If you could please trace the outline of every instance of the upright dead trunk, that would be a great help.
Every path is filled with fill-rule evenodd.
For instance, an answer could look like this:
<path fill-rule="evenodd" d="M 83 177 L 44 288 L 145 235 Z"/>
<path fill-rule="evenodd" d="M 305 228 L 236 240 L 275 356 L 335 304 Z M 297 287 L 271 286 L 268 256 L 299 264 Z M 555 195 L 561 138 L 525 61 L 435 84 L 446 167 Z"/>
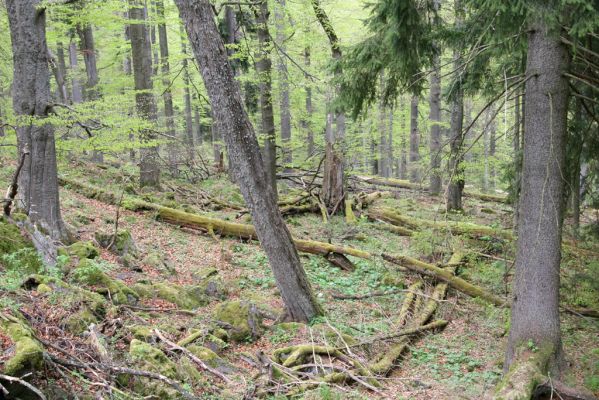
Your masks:
<path fill-rule="evenodd" d="M 290 234 L 282 219 L 272 187 L 268 182 L 266 173 L 255 134 L 243 105 L 238 84 L 234 78 L 234 73 L 227 59 L 227 55 L 215 23 L 212 7 L 208 0 L 175 0 L 182 18 L 185 23 L 192 47 L 212 103 L 215 116 L 222 128 L 234 168 L 236 179 L 252 215 L 255 227 L 262 246 L 266 252 L 289 317 L 294 320 L 307 321 L 322 313 L 322 309 L 314 297 L 305 272 L 302 267 Z"/>
<path fill-rule="evenodd" d="M 420 143 L 420 134 L 418 126 L 418 109 L 419 99 L 417 95 L 413 95 L 411 99 L 410 118 L 410 151 L 409 158 L 410 178 L 411 182 L 420 182 L 420 167 L 419 163 L 420 159 L 419 149 Z"/>
<path fill-rule="evenodd" d="M 28 215 L 31 221 L 42 228 L 53 239 L 66 241 L 69 237 L 61 216 L 57 176 L 54 131 L 53 125 L 42 122 L 47 116 L 52 103 L 50 87 L 50 78 L 48 66 L 48 53 L 45 30 L 45 9 L 40 7 L 40 0 L 7 0 L 6 5 L 10 28 L 14 66 L 13 81 L 13 104 L 15 115 L 22 118 L 17 129 L 17 141 L 19 154 L 28 153 L 18 180 L 18 204 Z M 39 123 L 32 124 L 28 119 L 33 116 Z"/>
<path fill-rule="evenodd" d="M 263 0 L 254 10 L 257 26 L 257 32 L 259 43 L 259 54 L 255 64 L 259 79 L 260 102 L 261 118 L 261 126 L 264 137 L 264 159 L 268 181 L 273 189 L 273 192 L 277 198 L 276 163 L 276 142 L 274 118 L 272 99 L 272 63 L 270 58 L 271 48 L 271 37 L 268 27 L 269 13 L 267 0 Z"/>
<path fill-rule="evenodd" d="M 551 355 L 549 365 L 554 372 L 558 369 L 561 356 L 561 343 L 559 309 L 559 300 L 561 245 L 561 231 L 563 219 L 564 168 L 566 128 L 569 87 L 564 74 L 569 69 L 569 53 L 560 40 L 559 31 L 551 31 L 543 18 L 547 10 L 538 10 L 528 32 L 528 50 L 526 76 L 533 77 L 526 82 L 526 94 L 524 151 L 517 248 L 510 330 L 505 367 L 509 369 L 531 342 L 541 351 Z M 540 8 L 551 9 L 551 5 L 544 3 Z"/>
<path fill-rule="evenodd" d="M 305 73 L 305 100 L 306 116 L 302 121 L 302 125 L 306 133 L 307 147 L 307 158 L 311 157 L 314 153 L 314 134 L 312 126 L 313 107 L 312 102 L 312 89 L 311 85 L 309 81 L 309 77 Z M 311 63 L 310 58 L 310 48 L 306 47 L 304 51 L 304 64 L 308 69 Z"/>
<path fill-rule="evenodd" d="M 464 109 L 463 92 L 461 78 L 462 74 L 461 67 L 461 52 L 459 49 L 454 52 L 454 67 L 457 77 L 452 96 L 452 105 L 450 125 L 450 139 L 449 177 L 449 183 L 447 193 L 447 200 L 446 207 L 447 211 L 462 210 L 462 194 L 465 182 L 462 150 L 464 141 L 463 126 Z M 455 23 L 456 29 L 460 29 L 462 24 L 462 13 L 460 0 L 455 0 L 455 12 L 456 16 Z"/>
<path fill-rule="evenodd" d="M 342 151 L 339 147 L 343 140 L 345 135 L 345 115 L 342 111 L 338 111 L 335 118 L 336 130 L 333 134 L 325 136 L 325 158 L 323 175 L 322 196 L 324 202 L 328 210 L 332 212 L 336 212 L 342 209 L 340 206 L 345 196 L 344 160 Z M 332 53 L 333 60 L 339 60 L 342 54 L 338 37 L 326 13 L 320 4 L 320 0 L 310 0 L 318 21 L 328 37 Z M 333 119 L 333 110 L 329 110 L 327 118 Z M 336 68 L 335 75 L 339 75 L 343 72 Z"/>
<path fill-rule="evenodd" d="M 287 171 L 292 165 L 293 161 L 291 143 L 291 122 L 290 99 L 290 95 L 287 66 L 287 59 L 279 56 L 277 66 L 279 78 L 280 115 L 281 133 L 280 131 L 283 156 L 283 163 Z M 281 0 L 275 3 L 276 38 L 279 46 L 285 51 L 285 6 L 286 8 L 285 0 Z"/>
<path fill-rule="evenodd" d="M 129 11 L 133 72 L 136 92 L 135 96 L 137 113 L 140 118 L 147 120 L 151 123 L 156 123 L 157 117 L 156 101 L 152 92 L 153 88 L 152 75 L 152 52 L 150 38 L 147 25 L 145 24 L 146 16 L 143 0 L 129 0 L 130 7 Z M 140 152 L 140 187 L 149 186 L 158 187 L 160 183 L 160 174 L 158 148 L 154 145 L 146 145 Z M 149 130 L 145 130 L 140 133 L 142 143 L 155 139 L 155 134 Z"/>

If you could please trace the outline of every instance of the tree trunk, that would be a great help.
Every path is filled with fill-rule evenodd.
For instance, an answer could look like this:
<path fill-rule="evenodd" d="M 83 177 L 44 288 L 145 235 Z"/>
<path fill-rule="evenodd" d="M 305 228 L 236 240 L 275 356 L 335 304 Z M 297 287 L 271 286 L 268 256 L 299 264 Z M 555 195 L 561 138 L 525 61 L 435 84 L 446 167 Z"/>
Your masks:
<path fill-rule="evenodd" d="M 441 161 L 441 133 L 440 120 L 441 104 L 440 93 L 441 89 L 440 74 L 440 61 L 438 53 L 433 60 L 433 71 L 430 78 L 430 112 L 429 116 L 430 122 L 430 141 L 429 145 L 430 153 L 430 174 L 429 193 L 434 196 L 438 195 L 441 190 L 440 161 Z"/>
<path fill-rule="evenodd" d="M 294 320 L 308 321 L 314 317 L 322 314 L 322 309 L 315 298 L 289 232 L 282 219 L 272 187 L 269 183 L 254 131 L 243 105 L 238 84 L 234 78 L 234 73 L 227 59 L 226 51 L 214 20 L 212 7 L 208 0 L 176 0 L 209 95 L 213 106 L 213 111 L 224 133 L 238 183 L 252 216 L 257 234 L 268 258 L 289 317 Z"/>
<path fill-rule="evenodd" d="M 269 15 L 268 4 L 265 0 L 254 10 L 257 26 L 257 32 L 259 43 L 259 54 L 255 64 L 259 79 L 261 119 L 261 126 L 264 137 L 264 159 L 268 181 L 272 188 L 276 199 L 278 195 L 277 191 L 276 170 L 276 141 L 274 119 L 272 100 L 272 63 L 270 58 L 271 46 L 271 38 L 268 26 Z"/>
<path fill-rule="evenodd" d="M 514 232 L 517 236 L 517 223 L 519 218 L 518 211 L 518 202 L 520 194 L 521 186 L 522 157 L 520 144 L 521 140 L 521 105 L 520 90 L 516 94 L 514 110 L 514 134 L 513 143 L 514 155 L 513 159 L 514 167 L 513 195 L 514 213 Z"/>
<path fill-rule="evenodd" d="M 454 84 L 450 125 L 450 138 L 449 181 L 447 193 L 447 202 L 446 207 L 447 211 L 458 210 L 462 210 L 462 194 L 465 182 L 462 150 L 464 141 L 463 130 L 464 105 L 462 84 L 461 80 L 462 74 L 461 61 L 461 49 L 457 49 L 454 53 L 454 68 L 458 76 L 457 83 Z M 460 30 L 463 21 L 460 0 L 455 0 L 455 13 L 456 17 L 455 22 L 456 29 Z"/>
<path fill-rule="evenodd" d="M 390 178 L 393 174 L 393 167 L 394 163 L 393 152 L 393 142 L 394 112 L 393 108 L 389 106 L 388 113 L 388 133 L 386 151 L 386 157 L 388 161 L 387 164 L 387 174 Z"/>
<path fill-rule="evenodd" d="M 69 98 L 66 83 L 66 67 L 64 51 L 64 47 L 62 43 L 58 41 L 57 46 L 57 50 L 55 72 L 55 77 L 57 85 L 57 93 L 59 101 L 65 104 L 69 104 Z"/>
<path fill-rule="evenodd" d="M 419 152 L 420 140 L 420 135 L 418 127 L 418 107 L 419 99 L 417 95 L 413 95 L 411 99 L 410 120 L 410 145 L 409 166 L 411 171 L 410 176 L 410 180 L 415 183 L 421 181 L 419 164 L 420 158 Z"/>
<path fill-rule="evenodd" d="M 496 155 L 496 135 L 497 125 L 495 119 L 489 123 L 489 155 L 488 159 L 489 165 L 489 189 L 493 192 L 495 192 L 496 182 L 495 153 Z"/>
<path fill-rule="evenodd" d="M 147 25 L 145 24 L 146 18 L 143 0 L 129 0 L 130 7 L 129 11 L 133 72 L 136 92 L 135 96 L 137 113 L 139 117 L 155 124 L 157 120 L 156 102 L 153 94 L 152 69 L 152 55 L 150 38 Z M 140 154 L 140 187 L 149 186 L 158 187 L 160 183 L 160 174 L 158 150 L 157 146 L 148 146 L 141 149 Z M 143 143 L 155 139 L 155 134 L 149 130 L 141 131 L 140 138 Z"/>
<path fill-rule="evenodd" d="M 186 140 L 188 147 L 188 158 L 193 161 L 195 156 L 194 147 L 193 129 L 192 122 L 192 99 L 190 90 L 191 80 L 189 68 L 187 45 L 184 35 L 184 29 L 181 25 L 180 29 L 181 37 L 181 50 L 183 57 L 182 63 L 183 73 L 184 93 L 185 115 Z M 198 127 L 199 130 L 200 119 L 199 112 L 196 108 Z M 220 157 L 220 148 L 219 150 L 219 159 Z M 201 142 L 201 138 L 197 139 Z"/>
<path fill-rule="evenodd" d="M 162 95 L 164 106 L 164 111 L 166 123 L 166 133 L 172 137 L 176 136 L 173 101 L 171 88 L 169 55 L 168 40 L 166 25 L 165 14 L 164 0 L 157 0 L 155 3 L 156 11 L 160 58 L 160 71 L 162 75 L 162 83 L 165 88 Z M 189 105 L 189 115 L 188 112 L 188 104 L 186 103 L 186 117 L 187 149 L 190 160 L 193 156 L 193 134 L 190 121 L 191 119 L 191 110 Z M 169 164 L 171 172 L 174 176 L 178 176 L 178 162 L 177 151 L 173 138 L 168 147 Z"/>
<path fill-rule="evenodd" d="M 305 99 L 306 115 L 302 122 L 302 125 L 306 133 L 307 147 L 307 158 L 311 157 L 314 153 L 314 135 L 312 127 L 313 106 L 312 103 L 312 88 L 310 82 L 308 81 L 309 77 L 305 73 L 305 93 L 306 97 Z M 304 64 L 308 70 L 310 66 L 310 47 L 306 47 L 304 51 Z"/>
<path fill-rule="evenodd" d="M 39 8 L 40 0 L 7 0 L 6 5 L 10 28 L 14 64 L 13 87 L 13 108 L 16 116 L 33 117 L 42 122 L 46 118 L 51 105 L 50 77 L 48 67 L 48 53 L 45 30 L 45 8 Z M 18 180 L 19 206 L 26 212 L 33 223 L 39 226 L 53 239 L 66 241 L 69 237 L 61 216 L 57 176 L 54 131 L 52 124 L 34 124 L 26 121 L 16 129 L 19 154 L 28 153 Z"/>
<path fill-rule="evenodd" d="M 88 24 L 84 26 L 78 25 L 77 27 L 77 31 L 80 41 L 80 50 L 83 54 L 86 71 L 87 79 L 84 92 L 84 99 L 87 101 L 92 101 L 97 100 L 100 96 L 97 86 L 99 82 L 99 76 L 97 68 L 96 53 L 92 26 Z M 104 158 L 102 151 L 94 149 L 92 153 L 92 162 L 98 163 L 102 163 Z"/>
<path fill-rule="evenodd" d="M 194 112 L 194 127 L 195 137 L 194 146 L 201 146 L 203 143 L 203 133 L 202 126 L 200 109 L 200 105 L 198 104 L 198 100 L 197 95 L 194 94 L 193 98 L 194 104 L 193 108 Z"/>
<path fill-rule="evenodd" d="M 378 128 L 379 138 L 378 148 L 377 167 L 379 175 L 386 178 L 389 178 L 388 171 L 387 148 L 387 117 L 386 108 L 381 97 L 379 108 L 379 124 Z M 382 73 L 380 79 L 382 85 L 384 79 Z"/>
<path fill-rule="evenodd" d="M 563 206 L 565 146 L 569 86 L 567 80 L 563 75 L 569 67 L 569 57 L 567 49 L 561 44 L 559 35 L 553 36 L 543 18 L 548 10 L 538 10 L 537 19 L 531 24 L 528 36 L 527 76 L 533 76 L 526 83 L 526 95 L 524 153 L 517 248 L 510 331 L 505 366 L 506 371 L 514 363 L 523 347 L 527 347 L 530 340 L 542 351 L 549 348 L 551 352 L 550 370 L 558 370 L 561 357 L 561 344 L 559 310 L 559 300 L 561 245 L 561 231 L 563 219 Z M 544 4 L 537 7 L 551 9 L 551 5 Z"/>
<path fill-rule="evenodd" d="M 398 172 L 396 176 L 403 180 L 407 179 L 408 173 L 408 158 L 407 149 L 406 130 L 405 97 L 401 95 L 400 106 L 400 130 L 401 150 L 400 161 L 398 167 Z"/>
<path fill-rule="evenodd" d="M 71 77 L 72 99 L 72 103 L 76 104 L 83 102 L 83 93 L 81 85 L 78 76 L 78 68 L 77 49 L 76 44 L 72 38 L 69 47 L 69 61 L 71 72 L 70 71 Z"/>
<path fill-rule="evenodd" d="M 290 96 L 287 63 L 286 59 L 281 55 L 278 59 L 277 69 L 279 74 L 280 117 L 281 129 L 281 139 L 283 155 L 283 164 L 287 172 L 291 166 L 293 161 L 291 143 L 291 123 L 290 100 Z M 285 6 L 286 8 L 285 0 L 281 0 L 275 3 L 275 8 L 276 36 L 278 44 L 285 51 Z"/>
<path fill-rule="evenodd" d="M 323 178 L 322 195 L 324 203 L 329 211 L 342 211 L 340 206 L 345 196 L 344 160 L 342 152 L 338 145 L 341 143 L 345 135 L 345 116 L 343 112 L 338 112 L 336 116 L 336 133 L 325 137 L 325 162 L 323 174 Z M 312 5 L 316 16 L 321 26 L 328 37 L 331 48 L 333 60 L 339 60 L 342 55 L 340 47 L 339 40 L 327 15 L 321 6 L 319 0 L 311 0 Z M 335 75 L 340 75 L 342 71 L 336 70 Z"/>

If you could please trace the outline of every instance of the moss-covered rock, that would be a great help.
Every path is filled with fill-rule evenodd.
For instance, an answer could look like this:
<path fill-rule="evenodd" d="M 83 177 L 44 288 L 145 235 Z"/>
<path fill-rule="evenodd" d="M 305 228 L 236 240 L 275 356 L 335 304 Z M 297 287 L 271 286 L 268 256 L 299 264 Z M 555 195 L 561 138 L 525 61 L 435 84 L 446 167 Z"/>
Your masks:
<path fill-rule="evenodd" d="M 230 373 L 234 371 L 234 367 L 229 363 L 223 359 L 210 349 L 206 347 L 195 345 L 189 345 L 187 348 L 190 352 L 211 367 L 214 368 L 223 373 Z"/>
<path fill-rule="evenodd" d="M 10 315 L 0 313 L 0 331 L 11 339 L 14 345 L 8 354 L 3 354 L 6 358 L 3 367 L 2 372 L 7 375 L 16 376 L 21 376 L 27 373 L 35 370 L 41 367 L 43 359 L 43 347 L 34 337 L 33 332 L 26 322 Z"/>
<path fill-rule="evenodd" d="M 255 340 L 261 336 L 264 332 L 263 319 L 256 306 L 252 303 L 241 301 L 231 301 L 222 303 L 216 308 L 214 317 L 222 326 L 228 332 L 231 339 L 238 342 L 251 341 Z"/>
<path fill-rule="evenodd" d="M 138 369 L 145 370 L 161 374 L 171 379 L 177 379 L 177 365 L 172 361 L 159 349 L 149 344 L 133 338 L 130 344 L 129 354 L 134 364 Z M 178 393 L 173 389 L 162 382 L 145 378 L 136 377 L 134 383 L 133 387 L 136 393 L 144 395 L 151 395 L 161 399 L 174 399 L 179 398 Z"/>
<path fill-rule="evenodd" d="M 7 271 L 12 271 L 26 275 L 28 274 L 41 272 L 43 269 L 43 264 L 35 249 L 30 241 L 22 235 L 18 227 L 8 222 L 2 217 L 0 217 L 0 265 L 4 266 Z"/>
<path fill-rule="evenodd" d="M 145 264 L 164 272 L 165 272 L 171 275 L 176 275 L 176 270 L 174 264 L 162 253 L 158 251 L 152 251 L 147 253 L 142 262 Z"/>
<path fill-rule="evenodd" d="M 80 241 L 74 243 L 67 247 L 63 247 L 58 249 L 58 254 L 66 256 L 75 256 L 81 260 L 86 259 L 94 259 L 98 257 L 100 253 L 98 248 L 90 241 Z"/>
<path fill-rule="evenodd" d="M 187 309 L 194 309 L 209 304 L 209 299 L 205 294 L 203 289 L 197 286 L 181 286 L 160 282 L 153 283 L 138 283 L 133 285 L 133 289 L 143 298 L 159 298 L 170 302 L 177 305 L 182 308 Z"/>
<path fill-rule="evenodd" d="M 110 277 L 102 271 L 100 267 L 91 260 L 87 259 L 82 259 L 72 274 L 73 279 L 79 283 L 90 285 L 95 287 L 95 291 L 111 299 L 114 304 L 131 304 L 136 302 L 140 298 L 136 291 L 130 288 L 121 281 Z"/>
<path fill-rule="evenodd" d="M 139 325 L 135 325 L 129 328 L 131 334 L 135 339 L 146 342 L 150 340 L 153 336 L 152 329 L 148 326 Z"/>
<path fill-rule="evenodd" d="M 128 254 L 133 255 L 137 254 L 137 249 L 130 231 L 128 230 L 122 230 L 117 233 L 116 237 L 113 241 L 114 234 L 99 231 L 95 233 L 95 239 L 100 246 L 109 250 L 122 257 Z"/>

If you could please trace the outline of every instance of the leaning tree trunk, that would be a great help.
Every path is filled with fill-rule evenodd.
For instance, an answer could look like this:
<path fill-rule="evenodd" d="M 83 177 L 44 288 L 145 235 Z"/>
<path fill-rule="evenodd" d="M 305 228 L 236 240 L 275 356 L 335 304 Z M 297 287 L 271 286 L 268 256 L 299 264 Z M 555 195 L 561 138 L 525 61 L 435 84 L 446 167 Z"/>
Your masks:
<path fill-rule="evenodd" d="M 23 118 L 17 129 L 17 138 L 19 154 L 28 153 L 18 180 L 19 205 L 29 216 L 32 222 L 40 227 L 56 240 L 68 240 L 68 233 L 61 216 L 57 176 L 54 129 L 51 124 L 43 122 L 52 106 L 51 101 L 50 81 L 48 65 L 48 54 L 45 30 L 45 9 L 40 7 L 40 0 L 7 0 L 6 5 L 11 35 L 14 68 L 13 83 L 13 104 L 15 115 Z M 35 118 L 36 122 L 31 124 L 30 117 Z"/>
<path fill-rule="evenodd" d="M 569 86 L 564 74 L 569 66 L 569 53 L 560 41 L 559 32 L 551 32 L 542 17 L 545 13 L 539 11 L 537 19 L 529 28 L 526 76 L 533 77 L 526 82 L 526 95 L 524 152 L 518 233 L 516 265 L 511 322 L 505 368 L 519 368 L 518 359 L 531 341 L 541 351 L 548 351 L 550 355 L 549 368 L 555 370 L 559 369 L 561 346 L 559 303 L 561 232 L 563 217 L 564 169 L 566 129 Z"/>
<path fill-rule="evenodd" d="M 410 176 L 410 181 L 415 183 L 420 181 L 420 168 L 419 164 L 420 158 L 419 150 L 420 142 L 420 135 L 418 127 L 418 107 L 419 99 L 417 95 L 413 95 L 411 99 L 410 118 L 410 142 L 409 167 L 411 171 Z"/>
<path fill-rule="evenodd" d="M 267 0 L 262 0 L 260 4 L 255 8 L 255 14 L 257 26 L 257 32 L 259 43 L 259 57 L 255 64 L 259 79 L 260 102 L 261 116 L 261 125 L 264 136 L 264 159 L 268 181 L 272 188 L 276 199 L 278 195 L 277 191 L 276 170 L 276 143 L 274 117 L 272 101 L 272 63 L 270 58 L 271 46 L 271 38 L 268 26 L 269 15 L 268 4 Z"/>
<path fill-rule="evenodd" d="M 150 38 L 147 25 L 145 24 L 146 18 L 143 0 L 129 0 L 130 7 L 129 11 L 133 72 L 136 92 L 135 97 L 138 116 L 152 123 L 156 123 L 157 117 L 156 101 L 152 92 L 153 88 L 152 75 L 152 55 Z M 140 150 L 140 187 L 151 186 L 158 187 L 160 175 L 158 149 L 154 144 Z M 146 128 L 140 135 L 142 143 L 155 139 L 155 134 Z"/>
<path fill-rule="evenodd" d="M 294 320 L 307 321 L 318 315 L 322 314 L 322 310 L 315 298 L 292 241 L 290 233 L 282 219 L 272 187 L 268 181 L 255 133 L 243 105 L 239 86 L 234 77 L 234 73 L 227 59 L 227 54 L 215 23 L 212 6 L 208 0 L 175 0 L 183 20 L 213 107 L 213 113 L 222 128 L 240 189 L 250 210 L 258 237 L 267 255 L 289 317 Z"/>

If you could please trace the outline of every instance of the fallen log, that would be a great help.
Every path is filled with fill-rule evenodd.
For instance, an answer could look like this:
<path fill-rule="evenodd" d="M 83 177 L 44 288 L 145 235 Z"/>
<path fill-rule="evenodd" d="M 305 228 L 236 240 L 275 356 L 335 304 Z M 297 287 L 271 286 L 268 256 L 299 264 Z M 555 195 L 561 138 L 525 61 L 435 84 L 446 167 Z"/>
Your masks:
<path fill-rule="evenodd" d="M 509 370 L 497 386 L 492 400 L 527 400 L 532 398 L 535 389 L 547 379 L 546 375 L 549 361 L 552 355 L 554 350 L 552 346 L 547 346 L 534 352 L 524 347 L 520 349 L 516 358 L 513 362 Z"/>
<path fill-rule="evenodd" d="M 455 289 L 471 297 L 480 298 L 500 307 L 505 307 L 509 306 L 509 302 L 500 297 L 488 292 L 480 287 L 472 284 L 460 278 L 455 276 L 449 271 L 407 256 L 393 256 L 382 254 L 383 259 L 397 265 L 402 266 L 426 276 L 435 278 L 445 282 Z"/>
<path fill-rule="evenodd" d="M 257 235 L 253 225 L 230 222 L 200 214 L 193 214 L 130 197 L 126 197 L 123 203 L 123 207 L 131 211 L 152 211 L 156 213 L 156 219 L 175 225 L 205 231 L 212 235 L 230 236 L 246 240 L 257 240 Z M 367 259 L 373 257 L 370 253 L 350 247 L 340 246 L 323 242 L 298 239 L 293 239 L 298 251 L 313 254 L 327 256 L 331 253 L 335 253 Z M 68 185 L 72 189 L 87 197 L 111 204 L 115 204 L 118 200 L 116 196 L 102 189 L 79 182 L 61 178 L 61 184 Z"/>

